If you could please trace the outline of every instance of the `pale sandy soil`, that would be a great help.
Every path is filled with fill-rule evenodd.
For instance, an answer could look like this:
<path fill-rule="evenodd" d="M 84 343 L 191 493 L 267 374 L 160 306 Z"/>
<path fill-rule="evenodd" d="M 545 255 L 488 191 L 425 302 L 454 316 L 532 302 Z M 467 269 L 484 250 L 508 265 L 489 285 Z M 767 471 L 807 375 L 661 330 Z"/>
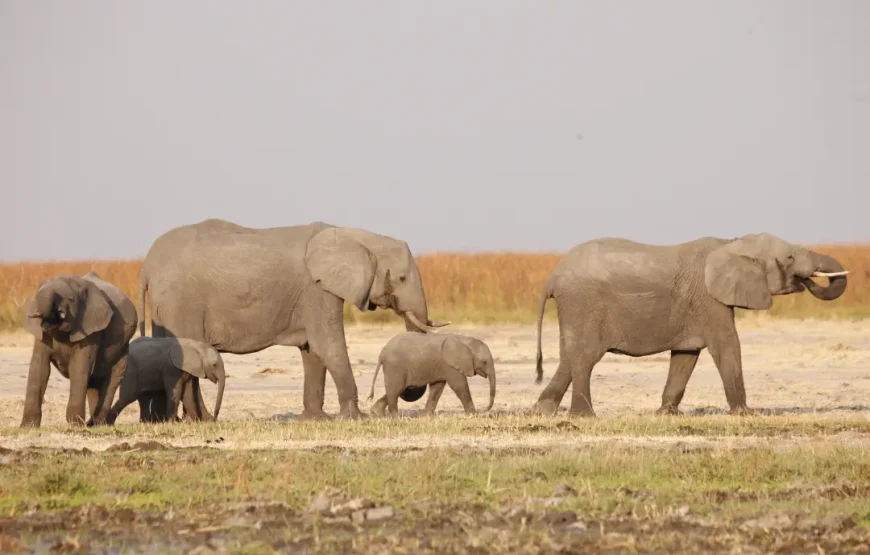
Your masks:
<path fill-rule="evenodd" d="M 760 318 L 739 321 L 748 402 L 754 408 L 789 414 L 814 413 L 823 418 L 870 418 L 870 321 L 846 322 L 799 322 Z M 302 368 L 298 349 L 275 347 L 249 356 L 224 355 L 229 376 L 220 420 L 295 419 L 302 410 Z M 498 389 L 494 411 L 519 411 L 530 407 L 558 366 L 558 332 L 555 323 L 544 325 L 544 384 L 534 385 L 535 326 L 449 326 L 453 332 L 470 334 L 487 341 L 497 361 Z M 594 369 L 592 387 L 593 406 L 599 416 L 651 415 L 659 406 L 668 368 L 667 353 L 637 359 L 609 354 Z M 0 427 L 18 426 L 21 416 L 32 340 L 24 333 L 0 337 Z M 396 327 L 349 327 L 347 334 L 350 358 L 356 377 L 361 409 L 367 412 L 372 402 L 366 401 L 380 348 L 400 329 Z M 710 357 L 705 350 L 692 377 L 681 408 L 688 414 L 722 413 L 727 408 L 721 381 Z M 49 382 L 43 413 L 43 426 L 62 425 L 69 383 L 54 370 Z M 477 408 L 486 407 L 489 386 L 481 377 L 469 380 Z M 461 413 L 461 406 L 454 394 L 447 387 L 438 406 L 440 413 Z M 337 413 L 337 399 L 333 382 L 327 376 L 325 411 Z M 139 408 L 133 403 L 120 415 L 119 423 L 136 422 Z M 415 403 L 399 403 L 404 414 L 414 414 L 425 405 L 425 396 Z M 206 401 L 212 405 L 216 387 L 207 381 L 204 386 Z M 383 395 L 383 373 L 378 375 L 374 400 Z M 486 438 L 468 439 L 469 443 L 487 444 Z M 561 406 L 566 409 L 570 401 L 570 388 Z M 548 441 L 542 434 L 533 441 Z M 430 445 L 438 438 L 421 440 Z"/>

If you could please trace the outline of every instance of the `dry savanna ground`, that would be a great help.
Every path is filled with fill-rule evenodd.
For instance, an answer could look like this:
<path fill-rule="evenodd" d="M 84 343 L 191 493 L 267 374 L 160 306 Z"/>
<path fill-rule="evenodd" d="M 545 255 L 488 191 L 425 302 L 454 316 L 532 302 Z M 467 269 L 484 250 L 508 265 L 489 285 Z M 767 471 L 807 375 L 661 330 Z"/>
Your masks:
<path fill-rule="evenodd" d="M 609 354 L 594 370 L 592 392 L 597 419 L 575 419 L 562 412 L 547 418 L 524 414 L 544 386 L 534 384 L 534 326 L 526 324 L 458 324 L 451 329 L 487 340 L 497 361 L 498 391 L 494 411 L 466 417 L 452 391 L 446 389 L 434 418 L 418 415 L 425 401 L 400 404 L 400 418 L 310 423 L 297 421 L 302 408 L 302 370 L 298 350 L 275 347 L 249 356 L 224 356 L 230 379 L 218 423 L 140 425 L 136 405 L 128 407 L 114 428 L 71 429 L 62 421 L 69 383 L 53 372 L 48 388 L 41 430 L 19 430 L 31 339 L 19 331 L 0 336 L 0 551 L 31 551 L 253 553 L 296 552 L 500 553 L 587 552 L 869 553 L 870 546 L 870 320 L 789 320 L 764 314 L 739 320 L 748 399 L 761 415 L 728 417 L 721 382 L 708 354 L 703 355 L 690 382 L 680 417 L 655 417 L 669 360 L 664 354 L 636 359 Z M 379 349 L 400 328 L 394 322 L 350 326 L 346 335 L 364 412 Z M 544 327 L 545 382 L 558 365 L 558 330 L 550 321 Z M 486 406 L 488 384 L 478 377 L 469 380 L 477 407 Z M 326 411 L 337 411 L 335 387 L 327 377 Z M 205 384 L 206 402 L 213 403 L 215 387 Z M 383 373 L 376 382 L 375 399 L 383 393 Z"/>

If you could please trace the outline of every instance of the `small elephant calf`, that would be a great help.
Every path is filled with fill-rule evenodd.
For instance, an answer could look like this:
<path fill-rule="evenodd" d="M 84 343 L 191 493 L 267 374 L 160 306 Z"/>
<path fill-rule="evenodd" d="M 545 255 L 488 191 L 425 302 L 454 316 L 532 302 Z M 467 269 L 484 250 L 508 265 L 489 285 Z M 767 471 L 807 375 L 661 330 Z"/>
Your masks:
<path fill-rule="evenodd" d="M 119 397 L 109 412 L 107 420 L 112 423 L 126 406 L 138 400 L 140 407 L 140 421 L 146 422 L 168 420 L 177 421 L 178 407 L 186 388 L 191 388 L 198 384 L 198 379 L 205 378 L 219 385 L 213 417 L 216 421 L 221 406 L 225 383 L 225 371 L 222 358 L 215 348 L 205 343 L 191 339 L 168 337 L 140 337 L 130 342 L 126 373 L 121 383 Z M 204 412 L 198 407 L 185 406 L 187 413 L 195 415 Z"/>
<path fill-rule="evenodd" d="M 424 414 L 433 414 L 445 385 L 449 384 L 460 400 L 467 414 L 476 413 L 466 378 L 476 375 L 488 378 L 490 387 L 489 411 L 493 406 L 496 389 L 496 380 L 493 358 L 487 345 L 479 339 L 459 334 L 425 334 L 417 332 L 403 332 L 393 337 L 381 351 L 368 400 L 373 398 L 376 379 L 382 365 L 384 369 L 384 382 L 386 393 L 372 407 L 372 414 L 383 416 L 385 405 L 393 416 L 398 415 L 397 398 L 410 402 L 419 400 L 428 385 L 430 390 Z"/>

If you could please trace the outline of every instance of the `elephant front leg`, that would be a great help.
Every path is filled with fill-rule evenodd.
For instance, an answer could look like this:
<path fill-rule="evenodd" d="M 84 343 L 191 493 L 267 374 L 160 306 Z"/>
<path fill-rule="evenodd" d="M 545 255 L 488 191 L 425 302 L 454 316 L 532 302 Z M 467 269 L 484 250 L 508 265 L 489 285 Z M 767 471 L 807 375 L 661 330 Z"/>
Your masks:
<path fill-rule="evenodd" d="M 332 295 L 334 306 L 324 307 L 322 315 L 307 333 L 311 351 L 317 355 L 329 372 L 335 384 L 340 408 L 338 418 L 364 418 L 358 406 L 358 392 L 347 351 L 343 323 L 342 300 Z M 316 415 L 323 412 L 324 378 L 320 377 L 320 371 L 309 374 L 306 366 L 305 383 L 305 413 Z"/>
<path fill-rule="evenodd" d="M 727 400 L 731 414 L 754 414 L 754 410 L 748 409 L 742 369 L 742 360 L 740 342 L 736 330 L 732 327 L 729 331 L 711 339 L 708 343 L 708 349 L 713 359 L 722 380 Z"/>
<path fill-rule="evenodd" d="M 447 383 L 458 397 L 463 407 L 466 414 L 474 414 L 476 412 L 468 384 L 467 378 L 463 375 L 455 371 L 454 373 L 448 374 Z M 428 407 L 428 399 L 427 401 L 427 409 Z"/>
<path fill-rule="evenodd" d="M 671 354 L 669 371 L 666 383 L 662 397 L 662 404 L 656 414 L 663 415 L 676 415 L 680 414 L 678 407 L 684 395 L 686 387 L 696 365 L 700 351 L 672 351 Z"/>
<path fill-rule="evenodd" d="M 435 410 L 445 387 L 447 381 L 439 381 L 429 385 L 429 393 L 424 411 L 424 414 L 429 415 L 434 415 Z"/>
<path fill-rule="evenodd" d="M 123 381 L 126 374 L 128 361 L 128 355 L 126 351 L 111 368 L 109 377 L 104 388 L 101 387 L 99 391 L 98 412 L 94 415 L 93 420 L 96 425 L 102 425 L 107 423 L 107 416 L 116 394 Z"/>
<path fill-rule="evenodd" d="M 301 351 L 304 372 L 303 391 L 303 411 L 300 417 L 303 420 L 326 420 L 330 418 L 323 410 L 326 370 L 326 366 L 316 354 L 309 350 L 307 351 Z"/>
<path fill-rule="evenodd" d="M 89 336 L 76 346 L 70 360 L 69 369 L 70 388 L 69 397 L 66 413 L 66 419 L 68 423 L 77 426 L 86 424 L 86 415 L 85 406 L 88 388 L 88 383 L 96 362 L 98 346 L 96 339 Z"/>
<path fill-rule="evenodd" d="M 50 358 L 49 351 L 46 345 L 37 339 L 34 345 L 28 374 L 23 415 L 20 427 L 39 427 L 41 423 L 41 409 L 50 373 Z"/>

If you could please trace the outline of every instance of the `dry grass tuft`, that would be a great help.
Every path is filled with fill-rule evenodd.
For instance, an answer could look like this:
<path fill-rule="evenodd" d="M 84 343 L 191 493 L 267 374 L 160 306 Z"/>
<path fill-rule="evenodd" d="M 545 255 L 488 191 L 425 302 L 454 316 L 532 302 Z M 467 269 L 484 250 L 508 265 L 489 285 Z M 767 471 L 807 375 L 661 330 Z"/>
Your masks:
<path fill-rule="evenodd" d="M 543 283 L 563 255 L 556 253 L 484 253 L 480 254 L 438 253 L 417 257 L 432 317 L 460 322 L 491 323 L 526 323 L 534 321 Z M 121 260 L 117 261 L 96 261 L 0 264 L 0 329 L 13 329 L 19 327 L 23 305 L 44 279 L 60 274 L 82 275 L 90 270 L 119 286 L 134 302 L 138 302 L 138 276 L 142 261 Z M 853 318 L 870 316 L 870 245 L 813 247 L 818 251 L 836 257 L 850 272 L 848 289 L 842 298 L 824 304 L 807 293 L 776 298 L 774 305 L 766 314 L 777 317 L 810 318 Z M 345 316 L 348 323 L 394 322 L 397 318 L 390 312 L 361 313 L 346 304 Z M 553 302 L 548 305 L 548 317 L 552 318 L 555 313 Z"/>

